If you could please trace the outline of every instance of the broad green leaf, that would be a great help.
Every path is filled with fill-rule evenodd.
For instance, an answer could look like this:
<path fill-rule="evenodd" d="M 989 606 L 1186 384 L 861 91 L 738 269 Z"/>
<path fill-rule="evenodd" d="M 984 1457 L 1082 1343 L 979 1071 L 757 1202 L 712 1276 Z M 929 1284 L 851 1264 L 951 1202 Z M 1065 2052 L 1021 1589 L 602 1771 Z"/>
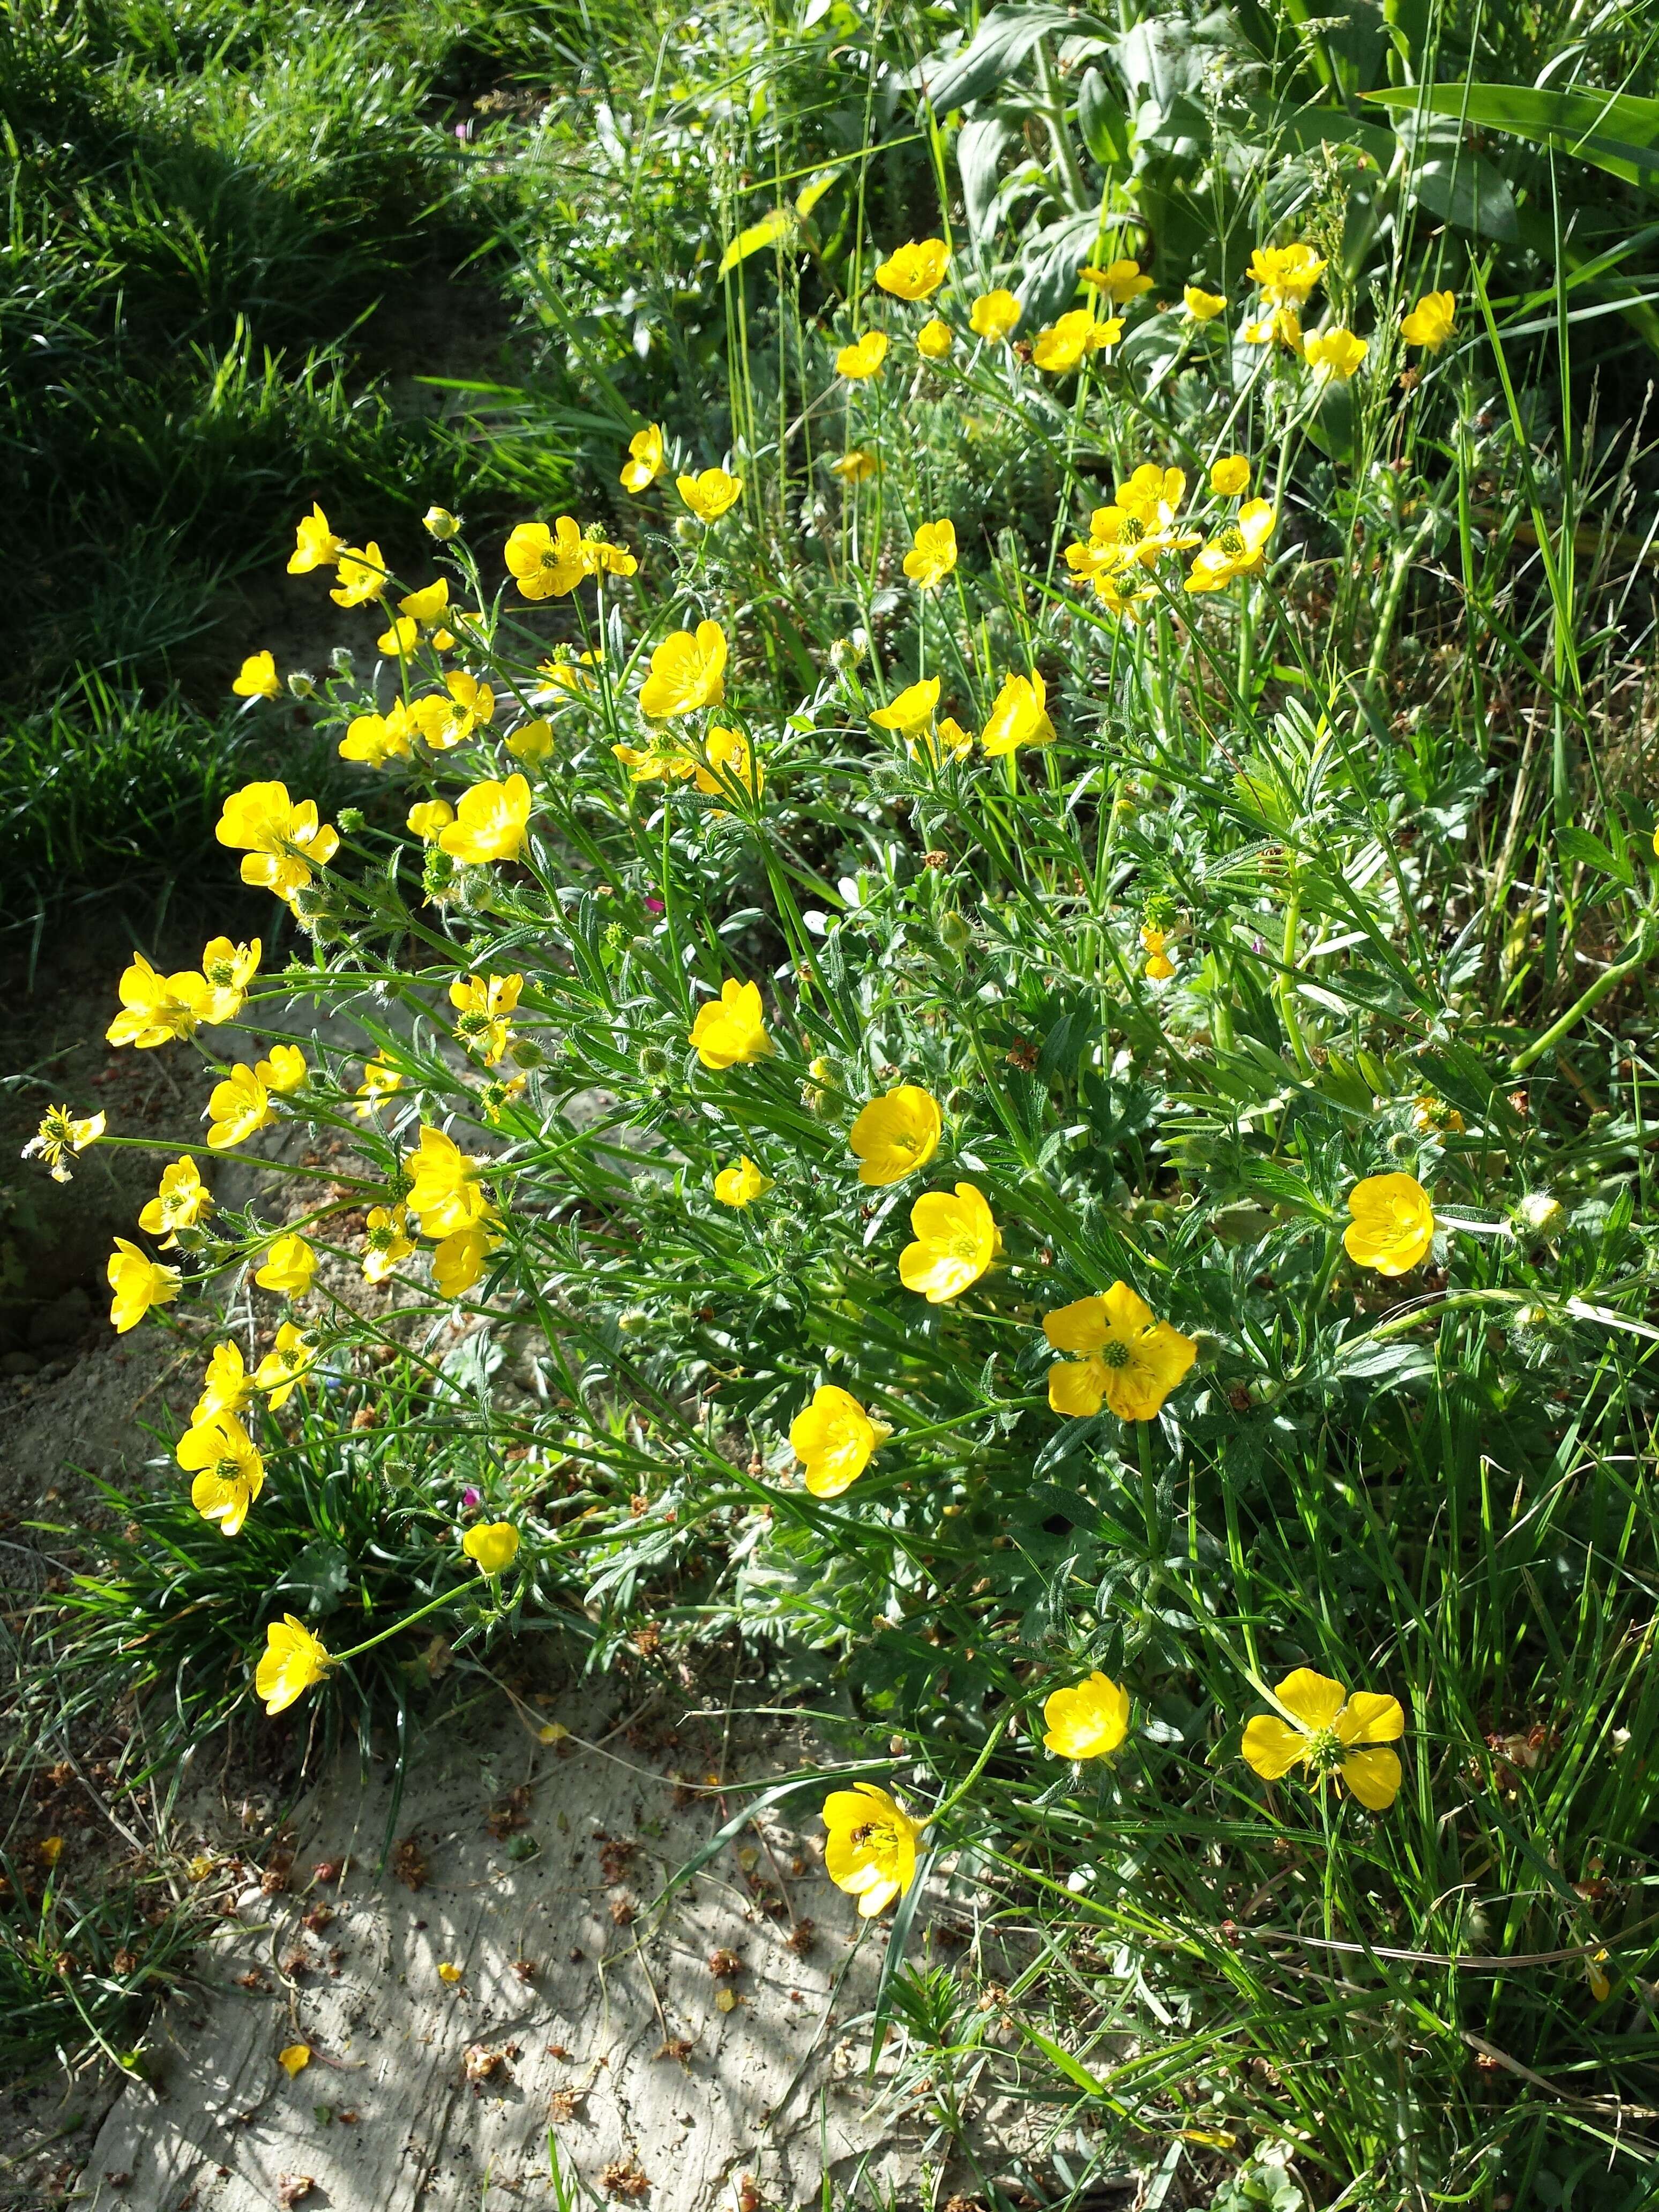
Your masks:
<path fill-rule="evenodd" d="M 918 75 L 934 111 L 941 115 L 984 96 L 1018 69 L 1044 35 L 1055 31 L 1076 32 L 1079 22 L 1072 11 L 1046 3 L 1028 6 L 994 8 L 983 17 L 971 43 L 960 52 L 941 60 L 936 58 L 922 64 Z"/>
<path fill-rule="evenodd" d="M 964 209 L 969 233 L 976 244 L 986 240 L 994 229 L 994 204 L 997 192 L 999 164 L 1002 152 L 1011 135 L 1010 128 L 1000 117 L 989 116 L 965 121 L 956 137 L 954 149 L 963 194 Z"/>
<path fill-rule="evenodd" d="M 1417 110 L 1547 144 L 1584 160 L 1630 183 L 1651 190 L 1659 187 L 1659 99 L 1587 91 L 1492 84 L 1448 84 L 1372 93 L 1367 98 L 1398 112 Z"/>
<path fill-rule="evenodd" d="M 775 210 L 757 222 L 744 228 L 727 247 L 720 264 L 718 276 L 722 278 L 745 259 L 793 233 L 796 219 L 793 210 Z"/>

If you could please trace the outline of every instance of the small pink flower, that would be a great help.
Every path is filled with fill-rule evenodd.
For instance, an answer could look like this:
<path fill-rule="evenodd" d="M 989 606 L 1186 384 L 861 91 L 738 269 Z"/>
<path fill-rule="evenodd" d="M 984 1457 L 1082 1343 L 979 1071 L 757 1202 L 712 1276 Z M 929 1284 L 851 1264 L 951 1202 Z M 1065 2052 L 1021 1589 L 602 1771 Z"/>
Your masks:
<path fill-rule="evenodd" d="M 476 1510 L 483 1503 L 482 1492 L 476 1487 L 469 1486 L 464 1490 L 462 1502 L 465 1509 L 469 1511 Z"/>
<path fill-rule="evenodd" d="M 647 910 L 654 914 L 660 914 L 665 910 L 664 902 L 653 896 L 647 896 L 644 902 Z"/>

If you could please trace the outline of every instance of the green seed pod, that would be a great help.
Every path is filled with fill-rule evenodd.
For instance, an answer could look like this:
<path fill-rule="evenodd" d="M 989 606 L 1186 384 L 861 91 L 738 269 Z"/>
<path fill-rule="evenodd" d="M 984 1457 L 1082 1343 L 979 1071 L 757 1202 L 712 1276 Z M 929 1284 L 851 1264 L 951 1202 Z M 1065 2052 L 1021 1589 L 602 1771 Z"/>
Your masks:
<path fill-rule="evenodd" d="M 641 1048 L 636 1057 L 636 1063 L 641 1074 L 649 1079 L 655 1079 L 665 1074 L 669 1066 L 669 1055 L 659 1045 L 647 1044 Z"/>
<path fill-rule="evenodd" d="M 949 952 L 959 955 L 966 949 L 972 938 L 971 927 L 959 912 L 952 910 L 941 916 L 938 926 L 940 940 Z"/>

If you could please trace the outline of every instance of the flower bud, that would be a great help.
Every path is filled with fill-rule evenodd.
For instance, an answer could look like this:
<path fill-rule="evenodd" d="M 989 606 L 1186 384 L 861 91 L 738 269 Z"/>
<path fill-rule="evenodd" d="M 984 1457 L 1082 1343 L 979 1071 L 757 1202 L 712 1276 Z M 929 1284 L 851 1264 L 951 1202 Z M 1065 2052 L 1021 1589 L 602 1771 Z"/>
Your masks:
<path fill-rule="evenodd" d="M 287 678 L 288 688 L 292 696 L 298 700 L 306 701 L 314 698 L 317 695 L 316 681 L 306 672 L 296 670 L 289 673 Z"/>
<path fill-rule="evenodd" d="M 355 658 L 349 647 L 343 645 L 337 645 L 331 649 L 330 655 L 331 668 L 336 675 L 349 678 L 355 677 Z"/>
<path fill-rule="evenodd" d="M 532 1038 L 514 1036 L 508 1047 L 508 1056 L 519 1068 L 532 1070 L 544 1065 L 546 1056 L 543 1048 Z"/>
<path fill-rule="evenodd" d="M 960 955 L 971 941 L 972 933 L 969 925 L 959 912 L 952 910 L 941 916 L 938 927 L 940 941 L 951 953 Z"/>
<path fill-rule="evenodd" d="M 457 536 L 462 526 L 461 519 L 441 506 L 434 505 L 428 509 L 423 518 L 423 527 L 438 542 L 447 542 Z"/>
<path fill-rule="evenodd" d="M 666 1073 L 669 1065 L 669 1055 L 661 1046 L 647 1044 L 641 1048 L 636 1056 L 636 1063 L 641 1074 L 654 1080 Z"/>
<path fill-rule="evenodd" d="M 1513 1208 L 1512 1218 L 1517 1229 L 1541 1240 L 1550 1239 L 1559 1235 L 1565 1224 L 1565 1211 L 1558 1199 L 1546 1190 L 1526 1194 Z"/>
<path fill-rule="evenodd" d="M 702 534 L 701 526 L 690 516 L 680 516 L 672 524 L 672 534 L 677 542 L 684 545 L 695 546 L 700 542 Z"/>
<path fill-rule="evenodd" d="M 619 1331 L 632 1333 L 641 1330 L 648 1324 L 649 1316 L 643 1309 L 634 1308 L 626 1310 L 617 1316 L 616 1324 Z"/>
<path fill-rule="evenodd" d="M 363 829 L 365 817 L 361 809 L 351 806 L 339 808 L 336 816 L 337 827 L 343 834 L 349 836 L 356 834 Z"/>

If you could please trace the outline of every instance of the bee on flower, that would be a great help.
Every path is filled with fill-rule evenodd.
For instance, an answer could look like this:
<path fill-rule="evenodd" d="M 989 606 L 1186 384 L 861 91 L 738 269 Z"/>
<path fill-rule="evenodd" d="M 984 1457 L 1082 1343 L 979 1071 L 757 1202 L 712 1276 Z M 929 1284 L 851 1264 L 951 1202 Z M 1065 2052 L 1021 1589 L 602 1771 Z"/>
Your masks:
<path fill-rule="evenodd" d="M 826 1826 L 825 1867 L 833 1882 L 844 1892 L 856 1897 L 860 1917 L 873 1918 L 908 1890 L 915 1876 L 918 1844 L 927 1823 L 914 1820 L 889 1793 L 871 1783 L 860 1783 L 849 1790 L 833 1791 L 826 1800 L 821 1814 Z"/>

